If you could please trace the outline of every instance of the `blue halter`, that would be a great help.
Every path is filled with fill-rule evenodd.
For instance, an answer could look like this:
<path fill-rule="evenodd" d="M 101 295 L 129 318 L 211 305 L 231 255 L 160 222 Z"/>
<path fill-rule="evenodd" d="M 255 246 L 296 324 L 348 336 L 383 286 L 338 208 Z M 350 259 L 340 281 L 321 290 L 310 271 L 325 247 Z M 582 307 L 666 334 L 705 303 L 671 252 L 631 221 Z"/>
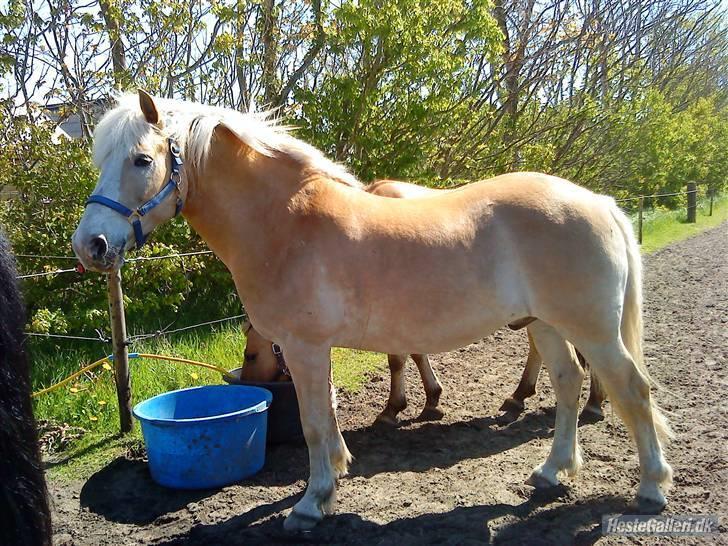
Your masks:
<path fill-rule="evenodd" d="M 141 223 L 141 218 L 159 205 L 173 192 L 177 193 L 175 217 L 180 213 L 184 204 L 181 197 L 180 190 L 181 175 L 180 170 L 183 164 L 179 147 L 173 139 L 169 138 L 169 149 L 171 157 L 171 171 L 170 178 L 163 188 L 152 198 L 134 210 L 127 207 L 119 202 L 98 194 L 93 194 L 87 199 L 86 204 L 97 203 L 112 209 L 128 219 L 133 227 L 136 243 L 136 248 L 139 249 L 145 244 L 148 234 L 144 235 Z"/>

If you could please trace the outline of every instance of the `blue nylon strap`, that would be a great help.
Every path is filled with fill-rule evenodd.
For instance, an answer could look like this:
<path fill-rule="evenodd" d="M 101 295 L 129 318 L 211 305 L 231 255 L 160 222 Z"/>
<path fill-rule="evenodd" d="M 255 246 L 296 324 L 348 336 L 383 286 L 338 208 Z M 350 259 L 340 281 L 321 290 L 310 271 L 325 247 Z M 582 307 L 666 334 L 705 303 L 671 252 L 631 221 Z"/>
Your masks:
<path fill-rule="evenodd" d="M 122 204 L 116 201 L 110 199 L 101 195 L 96 194 L 89 196 L 86 202 L 86 205 L 93 203 L 101 204 L 110 208 L 128 218 L 133 214 L 133 211 Z"/>
<path fill-rule="evenodd" d="M 137 249 L 141 248 L 145 244 L 147 237 L 143 232 L 141 222 L 139 217 L 136 217 L 132 223 L 133 228 L 134 232 Z"/>
<path fill-rule="evenodd" d="M 144 234 L 140 218 L 162 203 L 172 192 L 177 191 L 177 197 L 175 205 L 175 216 L 179 215 L 184 204 L 179 193 L 179 183 L 181 179 L 180 169 L 183 164 L 178 144 L 170 137 L 168 141 L 171 158 L 171 173 L 170 178 L 163 188 L 153 197 L 134 211 L 119 202 L 98 194 L 92 195 L 86 200 L 86 205 L 93 203 L 101 204 L 119 213 L 128 219 L 133 227 L 137 250 L 145 244 L 148 234 Z"/>
<path fill-rule="evenodd" d="M 160 205 L 163 200 L 167 198 L 169 194 L 177 189 L 177 185 L 174 180 L 170 179 L 164 187 L 153 197 L 148 201 L 139 207 L 137 210 L 140 216 L 143 216 L 153 209 Z"/>

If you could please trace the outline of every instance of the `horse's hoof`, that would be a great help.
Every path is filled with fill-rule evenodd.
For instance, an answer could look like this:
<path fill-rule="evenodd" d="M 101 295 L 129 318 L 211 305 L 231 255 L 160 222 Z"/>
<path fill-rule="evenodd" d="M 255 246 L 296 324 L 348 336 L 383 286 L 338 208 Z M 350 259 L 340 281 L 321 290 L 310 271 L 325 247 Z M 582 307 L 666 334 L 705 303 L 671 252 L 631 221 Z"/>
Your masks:
<path fill-rule="evenodd" d="M 513 423 L 519 419 L 520 413 L 512 412 L 507 411 L 495 417 L 496 423 L 501 426 L 507 426 Z"/>
<path fill-rule="evenodd" d="M 529 485 L 537 489 L 547 489 L 559 486 L 560 484 L 558 480 L 553 482 L 544 476 L 540 471 L 536 470 L 531 475 L 525 482 L 526 485 Z"/>
<path fill-rule="evenodd" d="M 324 517 L 317 517 L 309 515 L 297 513 L 293 510 L 284 521 L 283 526 L 285 531 L 292 532 L 299 532 L 308 531 L 314 528 Z"/>
<path fill-rule="evenodd" d="M 434 421 L 441 420 L 444 416 L 444 412 L 440 409 L 436 407 L 425 407 L 420 414 L 417 419 L 417 421 Z"/>
<path fill-rule="evenodd" d="M 658 499 L 653 499 L 637 495 L 631 504 L 630 508 L 641 514 L 659 514 L 665 509 L 667 502 L 664 498 Z"/>
<path fill-rule="evenodd" d="M 387 413 L 382 412 L 375 420 L 375 424 L 381 424 L 392 427 L 396 427 L 399 423 L 397 417 Z"/>
<path fill-rule="evenodd" d="M 583 409 L 579 417 L 579 420 L 584 423 L 595 423 L 604 420 L 604 414 L 601 408 L 596 406 L 586 405 Z"/>
<path fill-rule="evenodd" d="M 524 411 L 525 406 L 524 406 L 523 402 L 517 400 L 513 398 L 507 398 L 503 403 L 499 409 L 499 411 L 513 413 L 517 415 Z"/>

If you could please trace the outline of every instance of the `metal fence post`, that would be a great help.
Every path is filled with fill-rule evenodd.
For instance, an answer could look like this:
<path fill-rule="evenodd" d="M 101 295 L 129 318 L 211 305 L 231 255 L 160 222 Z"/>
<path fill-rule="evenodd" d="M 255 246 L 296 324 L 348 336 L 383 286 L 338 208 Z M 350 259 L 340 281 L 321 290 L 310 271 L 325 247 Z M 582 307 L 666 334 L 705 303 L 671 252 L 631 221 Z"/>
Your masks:
<path fill-rule="evenodd" d="M 116 386 L 120 420 L 120 429 L 122 433 L 131 432 L 133 424 L 131 410 L 131 391 L 128 361 L 128 353 L 125 317 L 120 269 L 107 275 L 109 311 L 111 324 Z"/>
<path fill-rule="evenodd" d="M 687 223 L 696 223 L 697 199 L 697 190 L 695 182 L 687 182 Z"/>

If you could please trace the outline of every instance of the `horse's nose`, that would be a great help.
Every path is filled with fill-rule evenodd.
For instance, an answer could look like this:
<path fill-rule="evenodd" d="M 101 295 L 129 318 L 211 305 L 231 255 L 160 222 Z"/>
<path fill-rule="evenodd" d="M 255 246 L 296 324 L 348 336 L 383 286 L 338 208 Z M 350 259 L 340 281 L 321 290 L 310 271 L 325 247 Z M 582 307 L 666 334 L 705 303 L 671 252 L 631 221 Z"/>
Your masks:
<path fill-rule="evenodd" d="M 92 237 L 89 243 L 89 253 L 91 257 L 94 261 L 99 261 L 105 256 L 108 251 L 108 243 L 106 238 L 103 234 Z"/>

